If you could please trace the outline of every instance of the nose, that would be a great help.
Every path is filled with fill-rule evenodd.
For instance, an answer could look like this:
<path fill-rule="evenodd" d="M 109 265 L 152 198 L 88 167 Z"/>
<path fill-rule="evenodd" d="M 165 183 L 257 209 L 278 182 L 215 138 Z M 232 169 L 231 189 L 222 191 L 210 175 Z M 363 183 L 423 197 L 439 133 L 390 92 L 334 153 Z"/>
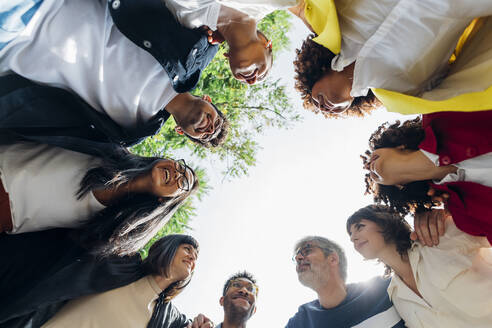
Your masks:
<path fill-rule="evenodd" d="M 304 257 L 300 252 L 296 254 L 295 258 L 296 262 L 300 262 L 303 258 L 304 260 Z"/>
<path fill-rule="evenodd" d="M 214 127 L 215 129 L 214 125 L 216 124 L 212 121 L 208 126 L 205 132 L 205 133 L 210 134 L 212 134 L 214 131 Z"/>
<path fill-rule="evenodd" d="M 357 239 L 358 241 L 358 239 L 355 232 L 352 232 L 350 236 L 350 238 L 351 242 L 355 242 Z"/>

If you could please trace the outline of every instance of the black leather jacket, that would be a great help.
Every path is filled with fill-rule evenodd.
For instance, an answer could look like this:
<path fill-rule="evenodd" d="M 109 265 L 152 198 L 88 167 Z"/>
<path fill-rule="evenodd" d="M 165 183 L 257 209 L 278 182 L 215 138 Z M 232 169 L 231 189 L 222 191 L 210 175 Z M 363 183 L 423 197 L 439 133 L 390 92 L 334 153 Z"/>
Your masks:
<path fill-rule="evenodd" d="M 31 328 L 40 327 L 52 317 L 67 301 L 91 294 L 100 293 L 127 285 L 143 277 L 145 273 L 142 268 L 142 262 L 140 255 L 120 257 L 114 256 L 99 258 L 90 254 L 70 238 L 70 229 L 55 229 L 43 231 L 10 235 L 0 234 L 0 328 Z M 184 328 L 190 322 L 185 315 L 181 314 L 170 301 L 161 305 L 154 321 L 149 323 L 147 327 L 176 328 Z"/>

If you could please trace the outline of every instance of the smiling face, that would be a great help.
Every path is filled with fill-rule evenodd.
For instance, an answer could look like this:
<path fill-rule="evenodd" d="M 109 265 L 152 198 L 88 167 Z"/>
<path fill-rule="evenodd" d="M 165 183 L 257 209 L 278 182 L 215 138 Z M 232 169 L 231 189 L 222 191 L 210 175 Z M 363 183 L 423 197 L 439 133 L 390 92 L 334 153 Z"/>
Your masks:
<path fill-rule="evenodd" d="M 207 95 L 200 98 L 196 96 L 187 108 L 187 113 L 183 118 L 176 122 L 177 124 L 176 131 L 179 133 L 184 133 L 193 138 L 205 141 L 215 136 L 222 127 L 223 120 L 220 116 L 215 108 L 211 103 L 211 99 Z"/>
<path fill-rule="evenodd" d="M 313 102 L 316 104 L 320 111 L 327 112 L 334 114 L 341 114 L 350 108 L 354 99 L 350 94 L 352 88 L 353 66 L 351 65 L 340 72 L 330 70 L 317 81 L 315 83 L 312 88 L 311 95 Z"/>
<path fill-rule="evenodd" d="M 295 256 L 296 266 L 296 272 L 297 272 L 299 281 L 306 286 L 314 289 L 323 282 L 324 282 L 332 278 L 332 267 L 330 266 L 331 258 L 334 254 L 325 255 L 321 248 L 313 242 L 308 242 L 302 245 Z"/>
<path fill-rule="evenodd" d="M 152 184 L 150 192 L 158 197 L 174 197 L 189 192 L 195 183 L 196 176 L 192 170 L 182 161 L 177 161 L 166 159 L 164 159 L 157 162 L 152 168 L 150 172 L 151 176 Z"/>
<path fill-rule="evenodd" d="M 176 251 L 175 255 L 171 263 L 170 270 L 170 276 L 174 278 L 176 281 L 185 280 L 191 275 L 195 268 L 195 263 L 197 259 L 198 254 L 196 249 L 192 245 L 188 244 L 181 244 Z"/>
<path fill-rule="evenodd" d="M 265 79 L 272 65 L 272 53 L 270 44 L 264 35 L 258 32 L 257 35 L 257 40 L 237 49 L 231 49 L 226 55 L 228 59 L 233 76 L 240 81 L 249 84 L 254 84 Z"/>
<path fill-rule="evenodd" d="M 378 258 L 381 253 L 387 246 L 387 245 L 382 234 L 381 229 L 375 222 L 365 219 L 361 219 L 360 221 L 351 225 L 349 232 L 350 238 L 354 245 L 355 250 L 359 253 L 366 259 L 374 259 Z"/>
<path fill-rule="evenodd" d="M 224 308 L 225 313 L 230 317 L 248 319 L 256 312 L 256 305 L 257 289 L 256 285 L 246 278 L 236 278 L 230 282 L 225 295 L 220 298 L 220 303 Z"/>

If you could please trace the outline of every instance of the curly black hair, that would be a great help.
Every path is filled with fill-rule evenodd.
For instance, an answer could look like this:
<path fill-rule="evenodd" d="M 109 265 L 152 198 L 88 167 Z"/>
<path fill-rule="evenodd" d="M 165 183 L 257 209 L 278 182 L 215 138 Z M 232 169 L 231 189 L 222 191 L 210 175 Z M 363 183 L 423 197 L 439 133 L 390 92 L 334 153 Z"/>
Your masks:
<path fill-rule="evenodd" d="M 225 296 L 231 282 L 231 281 L 242 278 L 248 280 L 254 284 L 256 284 L 256 280 L 252 274 L 246 271 L 240 271 L 242 272 L 238 272 L 228 278 L 223 287 L 223 294 L 221 295 Z"/>
<path fill-rule="evenodd" d="M 367 96 L 355 97 L 349 109 L 341 114 L 334 114 L 327 111 L 320 110 L 314 101 L 312 95 L 312 89 L 315 83 L 323 77 L 327 73 L 331 72 L 331 62 L 336 55 L 326 48 L 312 40 L 317 35 L 311 34 L 304 41 L 300 49 L 296 49 L 296 58 L 294 61 L 295 70 L 296 74 L 295 79 L 295 88 L 300 92 L 304 107 L 316 113 L 321 113 L 327 118 L 349 117 L 351 116 L 362 117 L 368 114 L 382 104 L 379 101 L 370 90 Z"/>
<path fill-rule="evenodd" d="M 411 227 L 400 213 L 396 212 L 388 206 L 380 205 L 369 205 L 358 210 L 347 219 L 346 225 L 347 233 L 351 235 L 350 230 L 351 226 L 358 223 L 363 219 L 364 219 L 374 222 L 382 230 L 381 233 L 384 239 L 387 244 L 395 244 L 397 251 L 403 259 L 407 257 L 407 252 L 411 247 L 414 242 L 410 239 Z M 385 276 L 390 276 L 392 269 L 386 265 Z"/>
<path fill-rule="evenodd" d="M 373 194 L 375 203 L 383 203 L 387 205 L 392 209 L 403 215 L 430 210 L 434 206 L 440 205 L 433 201 L 427 194 L 431 180 L 415 181 L 402 186 L 403 188 L 392 185 L 382 185 L 377 183 L 372 180 L 369 173 L 365 174 L 366 194 Z M 403 145 L 405 149 L 416 150 L 425 137 L 425 133 L 421 124 L 421 120 L 419 117 L 412 120 L 408 120 L 402 123 L 398 121 L 391 125 L 387 122 L 381 125 L 369 138 L 369 148 L 362 157 L 364 167 L 369 164 L 371 154 L 374 150 L 382 148 L 394 148 Z"/>

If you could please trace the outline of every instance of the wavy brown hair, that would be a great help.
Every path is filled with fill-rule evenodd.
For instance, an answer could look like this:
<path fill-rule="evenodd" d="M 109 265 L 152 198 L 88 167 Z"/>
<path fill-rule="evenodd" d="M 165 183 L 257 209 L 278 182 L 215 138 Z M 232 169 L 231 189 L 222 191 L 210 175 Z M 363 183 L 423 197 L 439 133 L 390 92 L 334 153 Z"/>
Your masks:
<path fill-rule="evenodd" d="M 311 34 L 304 41 L 300 49 L 296 49 L 296 58 L 294 61 L 295 73 L 295 89 L 300 92 L 304 108 L 312 111 L 315 113 L 322 113 L 326 118 L 351 117 L 351 116 L 362 117 L 368 114 L 378 107 L 381 103 L 370 90 L 367 96 L 355 97 L 349 109 L 341 114 L 334 114 L 327 111 L 320 110 L 314 101 L 312 95 L 312 89 L 315 83 L 319 80 L 326 74 L 332 71 L 331 64 L 335 54 L 326 48 L 311 40 L 317 35 Z"/>
<path fill-rule="evenodd" d="M 407 252 L 411 247 L 413 243 L 410 238 L 411 228 L 410 226 L 401 214 L 384 205 L 369 205 L 358 210 L 347 219 L 346 226 L 347 233 L 351 235 L 350 229 L 353 225 L 358 223 L 363 219 L 364 219 L 374 222 L 381 229 L 381 233 L 386 244 L 396 244 L 396 250 L 403 259 L 407 257 Z M 390 276 L 392 271 L 391 267 L 385 264 L 385 276 Z"/>
<path fill-rule="evenodd" d="M 387 205 L 392 209 L 403 215 L 418 212 L 430 210 L 430 207 L 440 205 L 432 200 L 427 194 L 431 180 L 416 181 L 403 185 L 403 189 L 393 185 L 382 185 L 377 183 L 372 180 L 369 172 L 365 176 L 366 194 L 373 194 L 375 203 L 383 203 Z M 421 120 L 419 117 L 412 120 L 408 120 L 402 123 L 399 120 L 392 124 L 387 122 L 381 125 L 369 138 L 369 148 L 362 157 L 364 167 L 369 164 L 370 156 L 374 150 L 382 148 L 394 148 L 403 145 L 406 149 L 415 150 L 419 150 L 419 145 L 425 137 L 425 133 L 421 124 Z"/>

